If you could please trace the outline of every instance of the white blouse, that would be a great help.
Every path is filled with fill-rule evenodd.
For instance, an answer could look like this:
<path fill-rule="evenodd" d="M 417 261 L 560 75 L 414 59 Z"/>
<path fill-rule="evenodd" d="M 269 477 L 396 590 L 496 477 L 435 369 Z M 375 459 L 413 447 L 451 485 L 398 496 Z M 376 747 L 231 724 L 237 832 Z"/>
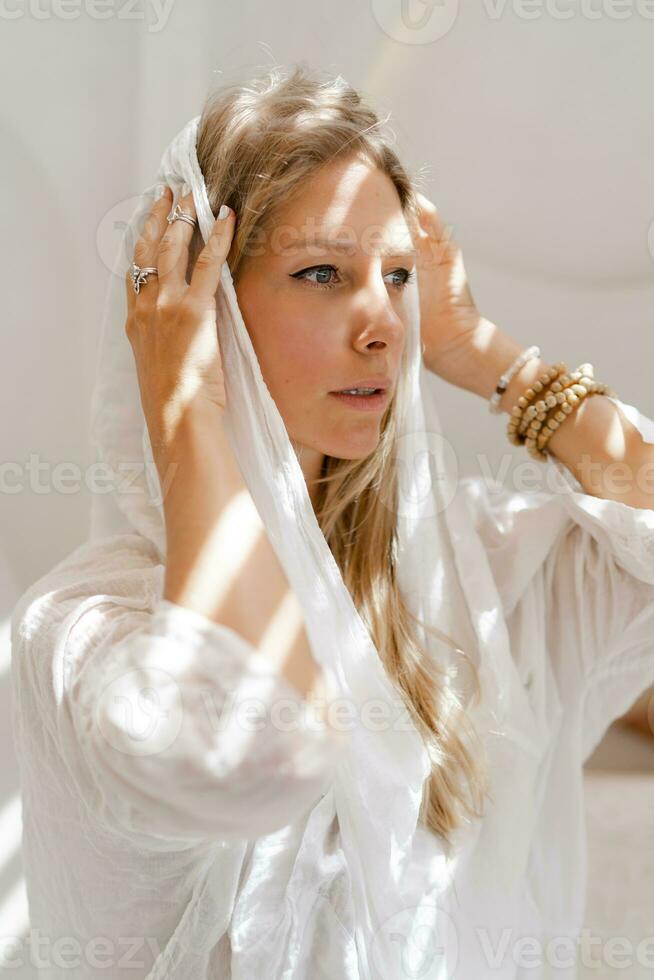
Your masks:
<path fill-rule="evenodd" d="M 14 727 L 23 801 L 23 849 L 31 927 L 42 939 L 36 950 L 43 978 L 117 978 L 183 980 L 362 980 L 358 967 L 348 867 L 340 844 L 338 820 L 325 804 L 340 742 L 301 711 L 302 697 L 237 633 L 162 598 L 164 571 L 148 541 L 134 532 L 82 544 L 23 594 L 12 616 L 12 675 Z M 579 939 L 585 912 L 586 853 L 582 766 L 607 729 L 654 680 L 654 512 L 587 495 L 562 463 L 549 460 L 570 486 L 570 493 L 493 491 L 477 476 L 459 481 L 470 515 L 484 545 L 513 654 L 534 713 L 533 781 L 536 804 L 521 824 L 520 785 L 506 820 L 506 880 L 485 879 L 484 820 L 478 822 L 455 859 L 421 862 L 424 827 L 415 837 L 414 872 L 423 876 L 425 900 L 411 945 L 396 922 L 398 960 L 381 967 L 378 980 L 405 980 L 410 977 L 510 980 L 576 977 L 578 956 L 602 964 L 603 949 Z M 265 710 L 245 721 L 237 705 L 279 705 L 282 698 L 295 723 Z M 654 441 L 654 422 L 620 404 L 648 441 Z M 428 912 L 437 905 L 441 916 L 437 943 Z M 511 864 L 526 842 L 527 862 Z M 270 949 L 284 949 L 281 959 L 271 962 Z M 528 838 L 517 846 L 511 826 Z"/>

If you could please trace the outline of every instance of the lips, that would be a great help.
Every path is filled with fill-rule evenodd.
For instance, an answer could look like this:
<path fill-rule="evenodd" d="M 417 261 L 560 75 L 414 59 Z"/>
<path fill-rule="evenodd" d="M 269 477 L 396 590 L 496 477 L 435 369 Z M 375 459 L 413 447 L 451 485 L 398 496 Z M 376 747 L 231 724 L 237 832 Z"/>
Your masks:
<path fill-rule="evenodd" d="M 366 378 L 357 380 L 349 384 L 345 384 L 339 389 L 331 390 L 333 394 L 355 389 L 372 389 L 384 391 L 390 387 L 392 383 L 391 379 L 385 376 L 371 376 Z"/>
<path fill-rule="evenodd" d="M 371 412 L 382 411 L 386 408 L 390 395 L 390 389 L 386 388 L 384 389 L 379 389 L 373 394 L 354 395 L 341 392 L 330 392 L 331 397 L 339 401 L 344 405 L 358 411 Z"/>

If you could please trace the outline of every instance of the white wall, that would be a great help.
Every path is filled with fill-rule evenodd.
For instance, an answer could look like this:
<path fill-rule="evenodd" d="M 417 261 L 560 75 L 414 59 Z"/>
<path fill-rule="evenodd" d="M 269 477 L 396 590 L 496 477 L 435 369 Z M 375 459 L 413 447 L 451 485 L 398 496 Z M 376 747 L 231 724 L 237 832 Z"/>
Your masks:
<path fill-rule="evenodd" d="M 34 19 L 27 0 L 6 0 L 0 9 L 25 10 L 18 20 L 0 20 L 2 99 L 1 127 L 5 230 L 1 256 L 8 301 L 0 330 L 0 381 L 5 394 L 0 458 L 18 465 L 22 492 L 0 494 L 1 543 L 21 589 L 85 536 L 88 494 L 32 491 L 26 466 L 32 453 L 47 464 L 87 462 L 87 412 L 107 269 L 103 261 L 117 247 L 108 224 L 119 205 L 151 181 L 166 141 L 199 109 L 208 85 L 239 79 L 260 64 L 303 58 L 343 73 L 392 116 L 401 153 L 414 172 L 426 166 L 431 176 L 426 187 L 462 245 L 474 294 L 484 313 L 524 344 L 539 343 L 547 360 L 593 361 L 597 375 L 646 412 L 654 413 L 649 375 L 654 343 L 648 320 L 654 294 L 654 265 L 647 238 L 654 215 L 654 171 L 651 166 L 652 61 L 648 55 L 654 26 L 635 13 L 630 20 L 520 19 L 508 7 L 498 20 L 462 5 L 448 34 L 430 43 L 406 44 L 392 39 L 379 27 L 381 0 L 369 5 L 244 2 L 221 7 L 202 0 L 176 1 L 159 31 L 152 5 L 140 4 L 150 23 L 117 17 L 102 22 L 85 13 L 82 0 L 77 20 Z M 482 401 L 443 383 L 442 414 L 458 448 L 461 473 L 475 472 L 478 452 L 505 453 L 504 421 L 488 415 Z"/>
<path fill-rule="evenodd" d="M 25 467 L 32 453 L 51 466 L 66 461 L 82 467 L 90 460 L 86 440 L 87 415 L 107 270 L 103 258 L 115 251 L 111 221 L 123 202 L 152 181 L 163 148 L 188 118 L 198 113 L 208 85 L 241 79 L 258 65 L 302 59 L 344 74 L 384 111 L 392 111 L 399 149 L 412 171 L 428 166 L 431 179 L 424 191 L 436 202 L 463 248 L 473 292 L 482 312 L 526 346 L 538 342 L 546 360 L 593 361 L 597 376 L 654 418 L 652 305 L 654 293 L 651 223 L 654 217 L 652 22 L 625 0 L 622 20 L 612 16 L 609 0 L 594 0 L 595 20 L 561 0 L 557 9 L 573 11 L 568 20 L 543 10 L 534 20 L 519 15 L 517 0 L 461 4 L 446 0 L 420 30 L 402 27 L 399 0 L 320 4 L 289 0 L 216 4 L 208 0 L 174 0 L 158 23 L 152 0 L 140 0 L 127 20 L 123 0 L 115 1 L 108 20 L 93 19 L 91 0 L 79 0 L 77 19 L 62 19 L 46 1 L 0 0 L 0 176 L 3 188 L 0 256 L 5 306 L 0 328 L 0 387 L 4 395 L 0 440 L 0 462 L 16 464 L 7 481 L 21 481 L 21 493 L 0 492 L 1 621 L 19 593 L 85 538 L 89 502 L 87 493 L 34 492 Z M 489 415 L 482 400 L 443 383 L 441 416 L 458 449 L 461 474 L 478 471 L 477 453 L 524 458 L 505 441 L 503 420 Z M 19 925 L 21 913 L 20 858 L 11 848 L 16 778 L 8 727 L 2 726 L 0 774 L 0 935 Z M 0 681 L 0 716 L 8 717 L 7 646 Z M 410 7 L 417 22 L 425 7 Z"/>

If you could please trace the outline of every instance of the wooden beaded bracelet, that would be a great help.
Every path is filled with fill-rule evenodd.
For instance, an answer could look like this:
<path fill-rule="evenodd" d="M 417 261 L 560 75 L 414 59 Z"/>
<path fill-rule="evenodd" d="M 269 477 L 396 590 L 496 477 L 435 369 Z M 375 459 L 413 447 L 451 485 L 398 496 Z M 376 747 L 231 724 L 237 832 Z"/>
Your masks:
<path fill-rule="evenodd" d="M 523 415 L 529 408 L 537 394 L 541 393 L 545 387 L 556 381 L 559 377 L 567 371 L 567 365 L 563 362 L 559 362 L 543 374 L 531 386 L 527 387 L 511 410 L 511 416 L 507 428 L 507 436 L 510 442 L 516 445 L 522 445 L 523 441 L 519 429 Z"/>
<path fill-rule="evenodd" d="M 562 373 L 543 389 L 543 397 L 527 408 L 523 413 L 518 428 L 518 434 L 523 442 L 526 437 L 533 434 L 529 429 L 538 430 L 547 417 L 550 411 L 566 401 L 566 389 L 575 382 L 580 382 L 584 374 L 578 369 L 571 373 Z"/>
<path fill-rule="evenodd" d="M 522 443 L 532 455 L 536 455 L 535 450 L 544 448 L 544 439 L 547 434 L 553 434 L 554 429 L 547 424 L 558 414 L 569 415 L 579 399 L 583 398 L 593 383 L 591 365 L 584 365 L 587 373 L 578 368 L 574 371 L 560 375 L 545 392 L 545 397 L 538 404 L 538 411 L 536 415 L 521 423 L 520 432 Z M 577 392 L 574 391 L 574 385 L 578 385 Z M 559 419 L 555 421 L 558 426 Z"/>
<path fill-rule="evenodd" d="M 569 374 L 561 374 L 544 393 L 544 398 L 535 404 L 533 413 L 528 410 L 523 417 L 518 433 L 523 437 L 523 441 L 537 436 L 547 421 L 569 401 L 570 393 L 576 383 L 584 392 L 579 391 L 579 396 L 583 397 L 587 386 L 591 387 L 594 382 L 592 365 L 586 363 Z"/>
<path fill-rule="evenodd" d="M 619 397 L 608 385 L 595 381 L 593 377 L 593 365 L 589 363 L 582 364 L 572 373 L 568 375 L 566 364 L 559 362 L 540 377 L 532 386 L 528 387 L 513 408 L 507 431 L 510 441 L 514 444 L 525 445 L 530 455 L 541 461 L 545 461 L 549 452 L 546 447 L 553 434 L 560 425 L 581 403 L 584 398 L 594 394 L 608 394 Z M 541 393 L 545 396 L 533 404 L 534 398 Z"/>
<path fill-rule="evenodd" d="M 609 394 L 618 397 L 607 384 L 591 381 L 590 386 L 584 383 L 574 384 L 568 389 L 568 398 L 567 403 L 561 405 L 561 409 L 556 411 L 547 421 L 541 434 L 537 438 L 535 445 L 525 443 L 531 455 L 543 462 L 549 453 L 547 445 L 553 434 L 563 421 L 571 415 L 579 406 L 583 400 L 596 394 Z"/>

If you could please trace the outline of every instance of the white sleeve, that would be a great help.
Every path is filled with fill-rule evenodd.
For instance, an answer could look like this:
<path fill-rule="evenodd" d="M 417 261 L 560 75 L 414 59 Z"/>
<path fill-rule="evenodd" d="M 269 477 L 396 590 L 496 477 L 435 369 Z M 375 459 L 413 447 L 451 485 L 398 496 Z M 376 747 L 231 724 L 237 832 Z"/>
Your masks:
<path fill-rule="evenodd" d="M 491 487 L 478 478 L 463 480 L 468 508 L 483 543 L 506 619 L 515 617 L 514 622 L 537 620 L 547 636 L 530 641 L 535 645 L 545 642 L 549 658 L 560 680 L 565 677 L 565 697 L 584 697 L 586 755 L 614 720 L 628 710 L 633 703 L 654 681 L 654 509 L 638 508 L 585 493 L 579 481 L 553 454 L 546 463 L 559 477 L 557 490 L 518 493 Z M 654 422 L 634 408 L 615 399 L 629 420 L 638 428 L 646 442 L 654 442 Z M 537 582 L 538 598 L 533 593 Z"/>
<path fill-rule="evenodd" d="M 21 683 L 33 685 L 32 715 L 38 711 L 44 724 L 51 718 L 56 748 L 87 804 L 104 824 L 121 833 L 134 834 L 153 847 L 215 839 L 249 839 L 275 831 L 302 815 L 327 790 L 343 735 L 319 723 L 300 693 L 277 672 L 269 661 L 232 629 L 217 624 L 200 614 L 161 598 L 153 603 L 141 595 L 149 570 L 130 569 L 127 560 L 122 581 L 97 593 L 67 576 L 64 584 L 32 601 L 15 631 L 16 656 L 22 661 Z M 22 725 L 32 723 L 23 709 Z"/>
<path fill-rule="evenodd" d="M 562 505 L 571 523 L 568 533 L 563 536 L 551 557 L 548 595 L 552 631 L 568 656 L 578 659 L 584 694 L 585 742 L 584 758 L 588 756 L 612 722 L 626 712 L 643 692 L 654 684 L 654 491 L 652 495 L 652 508 L 636 508 L 619 501 L 603 499 L 586 493 L 572 473 L 559 461 L 552 457 L 552 464 L 565 479 L 572 492 L 560 494 Z M 626 416 L 639 430 L 646 442 L 654 442 L 654 422 L 634 408 L 615 399 Z M 650 722 L 654 725 L 654 703 Z"/>

